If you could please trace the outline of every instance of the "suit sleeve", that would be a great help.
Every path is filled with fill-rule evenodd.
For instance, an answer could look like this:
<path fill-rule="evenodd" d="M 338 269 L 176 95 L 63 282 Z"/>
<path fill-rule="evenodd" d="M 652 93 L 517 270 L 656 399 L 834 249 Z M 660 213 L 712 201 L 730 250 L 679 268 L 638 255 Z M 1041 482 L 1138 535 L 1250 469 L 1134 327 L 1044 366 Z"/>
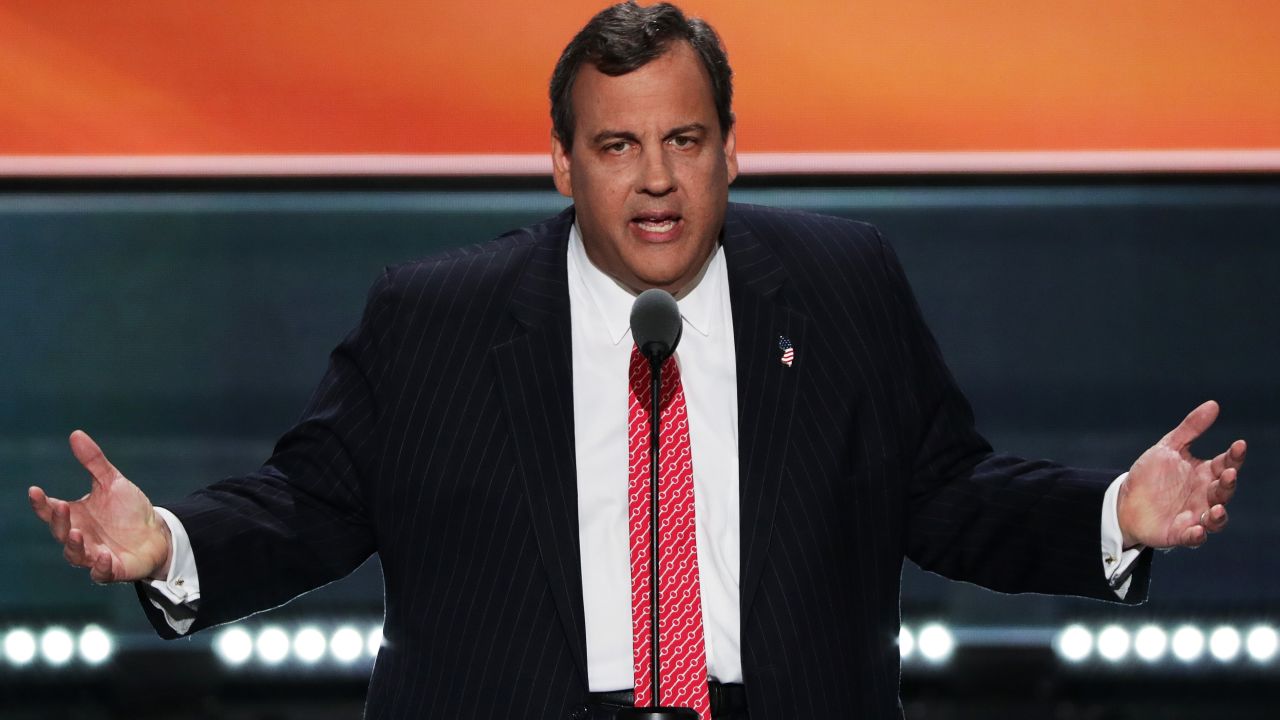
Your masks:
<path fill-rule="evenodd" d="M 1105 493 L 1119 471 L 1076 469 L 1046 460 L 1028 460 L 995 452 L 975 430 L 972 410 L 953 379 L 927 326 L 897 258 L 887 243 L 880 242 L 897 318 L 899 353 L 908 372 L 903 374 L 905 386 L 899 389 L 907 434 L 902 438 L 910 480 L 906 498 L 906 554 L 923 569 L 1002 592 L 1030 592 L 1076 595 L 1114 601 L 1119 600 L 1106 581 L 1101 565 L 1101 510 Z M 1148 550 L 1141 559 L 1124 602 L 1137 604 L 1146 598 L 1151 554 Z"/>
<path fill-rule="evenodd" d="M 376 540 L 367 509 L 366 485 L 374 475 L 381 414 L 377 383 L 387 359 L 388 331 L 394 311 L 389 273 L 384 273 L 371 291 L 360 325 L 332 352 L 327 370 L 298 422 L 278 442 L 269 460 L 254 473 L 220 481 L 166 506 L 185 525 L 200 573 L 201 597 L 192 632 L 283 604 L 296 596 L 351 573 L 376 550 Z M 151 623 L 163 637 L 177 636 L 139 587 L 139 597 Z"/>

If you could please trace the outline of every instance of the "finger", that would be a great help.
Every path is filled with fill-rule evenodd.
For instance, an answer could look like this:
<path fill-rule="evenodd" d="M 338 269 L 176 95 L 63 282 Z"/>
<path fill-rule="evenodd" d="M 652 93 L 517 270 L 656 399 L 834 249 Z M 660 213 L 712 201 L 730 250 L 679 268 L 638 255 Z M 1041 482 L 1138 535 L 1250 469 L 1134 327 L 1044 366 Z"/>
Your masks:
<path fill-rule="evenodd" d="M 1178 426 L 1172 430 L 1162 439 L 1162 443 L 1169 445 L 1178 450 L 1182 450 L 1203 433 L 1211 426 L 1218 416 L 1219 407 L 1216 401 L 1209 400 L 1199 406 L 1189 413 Z"/>
<path fill-rule="evenodd" d="M 1237 470 L 1229 468 L 1223 472 L 1221 476 L 1211 484 L 1208 494 L 1208 502 L 1212 505 L 1224 505 L 1229 502 L 1234 494 L 1237 484 Z"/>
<path fill-rule="evenodd" d="M 74 566 L 83 567 L 87 566 L 84 540 L 82 532 L 78 529 L 73 528 L 69 533 L 67 541 L 64 546 L 64 558 Z"/>
<path fill-rule="evenodd" d="M 67 560 L 68 564 L 74 568 L 88 568 L 92 563 L 92 557 L 85 554 L 83 541 L 79 542 L 73 542 L 68 538 L 67 544 L 63 545 L 63 559 Z"/>
<path fill-rule="evenodd" d="M 1246 448 L 1244 440 L 1237 440 L 1229 446 L 1227 450 L 1212 459 L 1210 466 L 1212 472 L 1214 476 L 1221 475 L 1224 470 L 1232 468 L 1239 469 L 1243 464 Z"/>
<path fill-rule="evenodd" d="M 1210 462 L 1210 471 L 1215 477 L 1220 476 L 1227 466 L 1226 464 L 1230 448 L 1228 450 L 1214 457 Z"/>
<path fill-rule="evenodd" d="M 1209 532 L 1219 532 L 1226 527 L 1228 520 L 1227 511 L 1223 505 L 1214 505 L 1202 515 L 1201 525 Z"/>
<path fill-rule="evenodd" d="M 1247 445 L 1246 441 L 1242 439 L 1238 439 L 1228 448 L 1226 464 L 1227 468 L 1233 468 L 1237 470 L 1243 466 L 1247 451 Z"/>
<path fill-rule="evenodd" d="M 99 446 L 88 434 L 81 430 L 76 430 L 71 435 L 69 440 L 72 451 L 79 462 L 90 472 L 96 483 L 103 485 L 109 484 L 115 477 L 119 475 L 118 471 L 107 459 Z"/>
<path fill-rule="evenodd" d="M 106 583 L 111 582 L 114 576 L 112 572 L 113 563 L 111 553 L 105 549 L 98 550 L 98 552 L 90 569 L 90 576 L 93 581 L 97 583 Z"/>
<path fill-rule="evenodd" d="M 1207 538 L 1207 532 L 1204 526 L 1197 524 L 1184 529 L 1180 534 L 1179 539 L 1179 545 L 1184 547 L 1195 548 L 1203 545 Z"/>
<path fill-rule="evenodd" d="M 70 529 L 70 508 L 68 503 L 64 501 L 50 498 L 51 514 L 50 529 L 55 539 L 60 543 L 65 543 Z"/>
<path fill-rule="evenodd" d="M 41 488 L 33 486 L 28 489 L 29 500 L 32 508 L 41 521 L 47 524 L 52 520 L 52 509 L 49 498 Z"/>

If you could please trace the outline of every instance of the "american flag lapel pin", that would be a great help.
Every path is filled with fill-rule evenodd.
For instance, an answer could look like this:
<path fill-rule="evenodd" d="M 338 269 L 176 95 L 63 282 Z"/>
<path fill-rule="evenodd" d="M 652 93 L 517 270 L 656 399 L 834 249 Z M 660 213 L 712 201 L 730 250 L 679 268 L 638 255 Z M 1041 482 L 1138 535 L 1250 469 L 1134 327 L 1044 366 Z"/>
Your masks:
<path fill-rule="evenodd" d="M 787 367 L 791 367 L 795 359 L 795 351 L 792 342 L 785 336 L 779 336 L 778 345 L 781 351 L 780 362 Z"/>

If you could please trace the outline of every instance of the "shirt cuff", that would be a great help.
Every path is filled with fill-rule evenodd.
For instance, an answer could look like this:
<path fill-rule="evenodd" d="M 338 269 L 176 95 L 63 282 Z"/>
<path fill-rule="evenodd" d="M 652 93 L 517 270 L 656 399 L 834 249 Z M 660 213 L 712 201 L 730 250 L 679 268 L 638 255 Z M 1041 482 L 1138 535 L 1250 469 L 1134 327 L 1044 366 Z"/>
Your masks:
<path fill-rule="evenodd" d="M 1120 475 L 1108 488 L 1104 496 L 1101 520 L 1101 547 L 1103 572 L 1108 584 L 1120 599 L 1124 599 L 1131 583 L 1131 575 L 1137 567 L 1136 562 L 1145 546 L 1136 546 L 1127 550 L 1123 549 L 1123 536 L 1120 528 L 1118 514 L 1118 498 L 1120 489 L 1128 476 L 1127 472 Z"/>
<path fill-rule="evenodd" d="M 177 633 L 186 634 L 194 622 L 200 596 L 200 589 L 195 557 L 190 545 L 189 538 L 180 520 L 168 510 L 157 506 L 154 511 L 169 528 L 171 536 L 171 557 L 169 573 L 164 580 L 149 580 L 144 585 L 149 601 L 164 613 L 167 624 Z"/>

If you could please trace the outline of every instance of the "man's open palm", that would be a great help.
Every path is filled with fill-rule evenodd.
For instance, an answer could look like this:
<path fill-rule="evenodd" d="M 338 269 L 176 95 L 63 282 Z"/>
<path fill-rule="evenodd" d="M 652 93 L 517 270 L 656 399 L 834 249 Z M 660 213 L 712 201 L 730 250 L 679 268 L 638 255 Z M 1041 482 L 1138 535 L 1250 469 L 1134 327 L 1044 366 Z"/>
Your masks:
<path fill-rule="evenodd" d="M 137 580 L 163 576 L 169 563 L 170 541 L 167 526 L 157 515 L 147 496 L 116 469 L 107 459 L 97 444 L 84 432 L 77 430 L 69 437 L 73 454 L 92 476 L 91 492 L 78 500 L 69 501 L 48 497 L 41 488 L 32 486 L 28 492 L 33 511 L 49 526 L 54 538 L 64 546 L 64 557 L 74 566 L 90 568 L 90 578 L 99 583 Z"/>
<path fill-rule="evenodd" d="M 1132 467 L 1120 492 L 1118 512 L 1125 547 L 1140 545 L 1158 548 L 1177 546 L 1195 547 L 1204 543 L 1208 533 L 1222 530 L 1227 522 L 1226 505 L 1236 489 L 1238 472 L 1245 458 L 1246 444 L 1242 439 L 1234 441 L 1226 451 L 1208 460 L 1196 458 L 1190 452 L 1190 444 L 1211 426 L 1218 416 L 1219 408 L 1216 402 L 1208 401 L 1196 408 L 1175 428 L 1139 457 Z"/>

